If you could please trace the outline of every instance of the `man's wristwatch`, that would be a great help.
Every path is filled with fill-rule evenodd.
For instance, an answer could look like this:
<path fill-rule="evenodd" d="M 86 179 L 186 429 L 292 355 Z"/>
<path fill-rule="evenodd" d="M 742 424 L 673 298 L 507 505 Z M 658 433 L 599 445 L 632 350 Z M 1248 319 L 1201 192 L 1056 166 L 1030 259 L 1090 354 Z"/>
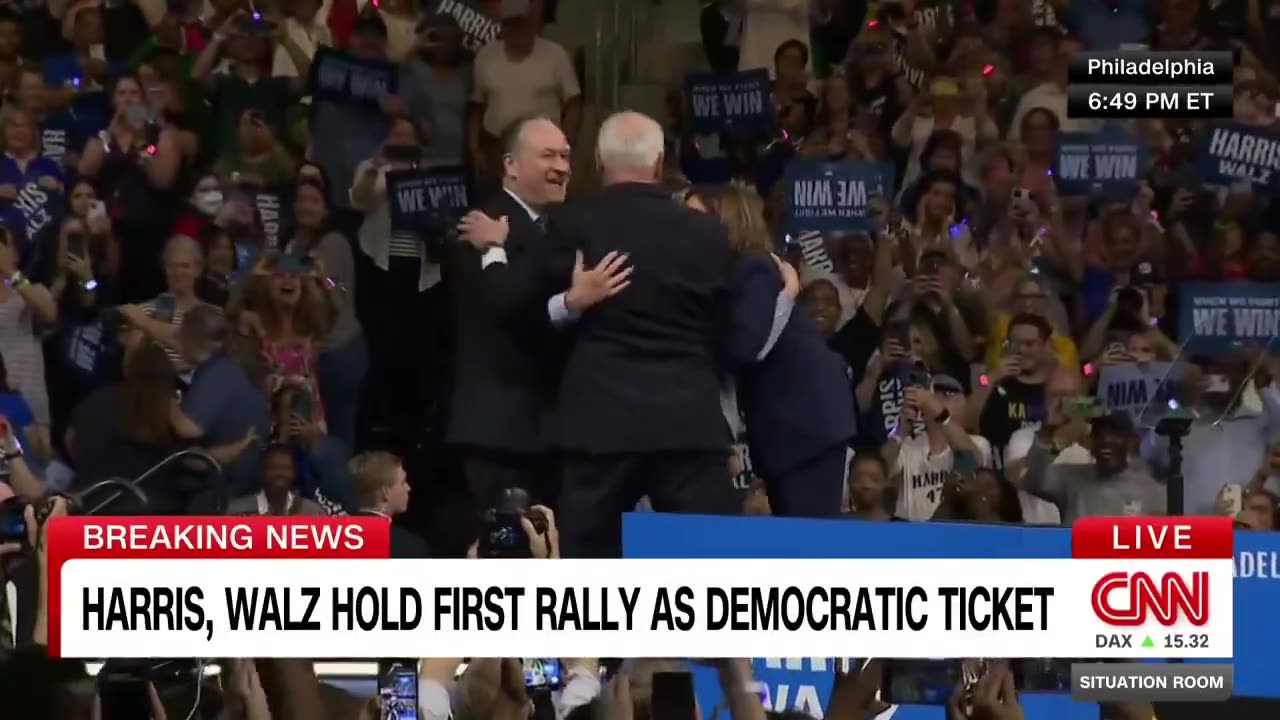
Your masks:
<path fill-rule="evenodd" d="M 20 291 L 29 285 L 30 285 L 30 282 L 21 271 L 16 271 L 6 280 L 6 284 L 16 291 Z"/>

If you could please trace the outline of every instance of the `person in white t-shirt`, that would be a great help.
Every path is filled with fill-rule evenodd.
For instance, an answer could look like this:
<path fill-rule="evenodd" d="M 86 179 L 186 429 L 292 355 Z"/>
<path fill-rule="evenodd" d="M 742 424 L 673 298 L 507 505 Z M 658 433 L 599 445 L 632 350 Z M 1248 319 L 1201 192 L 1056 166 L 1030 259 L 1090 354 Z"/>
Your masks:
<path fill-rule="evenodd" d="M 483 168 L 486 179 L 492 180 L 500 176 L 503 152 L 501 137 L 512 123 L 527 116 L 544 116 L 557 123 L 571 143 L 576 141 L 580 127 L 582 106 L 581 87 L 569 52 L 562 46 L 538 35 L 538 23 L 529 0 L 502 0 L 498 10 L 502 28 L 500 36 L 483 47 L 476 55 L 473 63 L 472 112 L 468 117 L 468 149 L 478 168 Z"/>
<path fill-rule="evenodd" d="M 1087 448 L 1090 432 L 1087 418 L 1081 417 L 1065 421 L 1063 400 L 1081 397 L 1085 392 L 1083 377 L 1076 369 L 1059 366 L 1050 376 L 1045 385 L 1046 412 L 1051 423 L 1060 428 L 1053 439 L 1057 454 L 1053 464 L 1093 464 L 1093 456 Z M 1025 470 L 1027 456 L 1041 427 L 1041 423 L 1033 423 L 1014 432 L 1005 449 L 1005 477 L 1016 487 L 1020 487 Z M 1027 524 L 1056 525 L 1061 523 L 1060 511 L 1055 505 L 1019 489 L 1019 500 L 1023 509 L 1024 520 Z"/>
<path fill-rule="evenodd" d="M 969 453 L 975 467 L 991 467 L 991 446 L 985 438 L 969 434 L 963 426 L 965 396 L 962 385 L 949 375 L 935 375 L 930 388 L 908 388 L 904 393 L 907 407 L 917 412 L 924 421 L 925 433 L 912 437 L 903 437 L 895 432 L 890 438 L 886 456 L 899 483 L 897 515 L 908 520 L 925 521 L 931 519 L 941 500 L 944 485 L 954 469 L 957 452 Z"/>

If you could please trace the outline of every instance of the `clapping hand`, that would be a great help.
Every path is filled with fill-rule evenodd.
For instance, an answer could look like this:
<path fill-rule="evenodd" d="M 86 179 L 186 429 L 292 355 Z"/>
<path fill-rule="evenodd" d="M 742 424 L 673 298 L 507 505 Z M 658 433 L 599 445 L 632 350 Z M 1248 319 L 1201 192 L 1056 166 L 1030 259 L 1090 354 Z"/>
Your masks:
<path fill-rule="evenodd" d="M 481 251 L 504 244 L 510 232 L 510 223 L 506 216 L 495 219 L 480 211 L 473 210 L 467 213 L 459 222 L 457 228 L 462 239 Z"/>
<path fill-rule="evenodd" d="M 565 296 L 566 308 L 573 312 L 581 312 L 610 297 L 628 288 L 633 268 L 627 265 L 630 256 L 616 251 L 610 252 L 591 269 L 585 267 L 583 255 L 580 251 L 576 253 L 571 285 Z"/>

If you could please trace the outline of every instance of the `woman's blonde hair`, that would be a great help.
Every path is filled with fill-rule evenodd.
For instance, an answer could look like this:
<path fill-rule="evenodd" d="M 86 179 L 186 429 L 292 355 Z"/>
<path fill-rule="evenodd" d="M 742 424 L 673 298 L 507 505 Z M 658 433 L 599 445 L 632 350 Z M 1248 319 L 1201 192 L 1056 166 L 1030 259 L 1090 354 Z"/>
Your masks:
<path fill-rule="evenodd" d="M 730 247 L 736 252 L 742 254 L 770 254 L 773 250 L 769 228 L 765 219 L 764 202 L 754 189 L 738 184 L 732 184 L 712 191 L 695 191 L 696 196 L 707 206 L 709 212 L 720 220 L 728 231 Z"/>
<path fill-rule="evenodd" d="M 317 286 L 306 278 L 300 280 L 300 300 L 291 310 L 293 314 L 294 330 L 298 335 L 316 341 L 322 339 L 327 335 L 336 320 L 336 310 Z M 264 330 L 269 334 L 278 330 L 281 323 L 280 309 L 273 300 L 271 293 L 271 275 L 253 274 L 246 278 L 245 309 L 256 311 L 262 320 Z"/>

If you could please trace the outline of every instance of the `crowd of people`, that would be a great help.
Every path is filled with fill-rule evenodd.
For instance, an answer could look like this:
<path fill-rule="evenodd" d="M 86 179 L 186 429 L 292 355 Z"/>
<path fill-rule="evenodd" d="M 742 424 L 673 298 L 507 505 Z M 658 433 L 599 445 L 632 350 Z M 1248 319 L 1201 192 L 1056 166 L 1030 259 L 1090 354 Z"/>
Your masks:
<path fill-rule="evenodd" d="M 53 0 L 0 7 L 0 443 L 12 493 L 40 507 L 109 479 L 146 477 L 144 501 L 125 493 L 111 512 L 397 515 L 393 554 L 406 557 L 485 555 L 487 518 L 517 493 L 532 546 L 566 557 L 619 557 L 625 511 L 1061 525 L 1087 515 L 1229 514 L 1245 529 L 1280 529 L 1280 365 L 1271 339 L 1203 357 L 1179 343 L 1182 282 L 1280 283 L 1280 201 L 1265 180 L 1216 188 L 1195 176 L 1195 149 L 1210 123 L 1185 118 L 1120 122 L 1145 145 L 1149 165 L 1131 197 L 1076 197 L 1057 191 L 1055 137 L 1104 127 L 1066 113 L 1067 62 L 1080 49 L 1235 50 L 1235 124 L 1279 132 L 1275 2 L 1012 0 L 998 2 L 790 0 L 704 2 L 700 23 L 706 66 L 719 74 L 768 69 L 774 121 L 770 128 L 696 132 L 679 87 L 661 117 L 622 111 L 585 130 L 582 79 L 571 52 L 540 34 L 556 3 L 504 0 L 459 3 L 211 0 L 199 2 Z M 871 200 L 872 232 L 795 233 L 787 217 L 786 167 L 793 159 L 891 163 L 901 181 Z M 387 174 L 435 166 L 464 169 L 478 193 L 471 210 L 411 233 L 396 225 Z M 1180 381 L 1168 404 L 1188 426 L 1179 452 L 1148 414 L 1108 408 L 1095 387 L 1110 369 L 1168 364 Z M 321 50 L 369 67 L 394 66 L 396 81 L 368 108 L 312 95 Z M 474 717 L 516 717 L 522 707 L 499 662 L 482 697 L 519 706 Z M 593 142 L 602 190 L 573 179 L 572 144 Z M 452 9 L 480 13 L 499 35 L 483 38 Z M 252 663 L 239 663 L 226 674 L 262 690 Z M 739 664 L 724 663 L 725 687 L 742 688 Z"/>

